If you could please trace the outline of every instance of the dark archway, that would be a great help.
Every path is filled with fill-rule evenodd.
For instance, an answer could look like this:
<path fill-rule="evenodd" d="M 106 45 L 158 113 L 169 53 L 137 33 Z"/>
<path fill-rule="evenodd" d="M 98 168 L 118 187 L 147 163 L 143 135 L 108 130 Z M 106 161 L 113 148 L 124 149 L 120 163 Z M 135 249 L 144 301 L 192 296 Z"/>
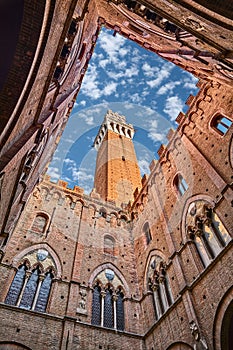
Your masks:
<path fill-rule="evenodd" d="M 0 350 L 31 350 L 31 349 L 21 344 L 17 343 L 7 342 L 3 342 L 5 343 L 0 343 Z"/>
<path fill-rule="evenodd" d="M 221 349 L 224 350 L 229 350 L 233 349 L 233 299 L 232 301 L 225 312 L 222 323 L 221 330 Z"/>
<path fill-rule="evenodd" d="M 174 343 L 167 348 L 167 350 L 193 350 L 193 349 L 189 344 L 182 342 L 178 342 Z"/>

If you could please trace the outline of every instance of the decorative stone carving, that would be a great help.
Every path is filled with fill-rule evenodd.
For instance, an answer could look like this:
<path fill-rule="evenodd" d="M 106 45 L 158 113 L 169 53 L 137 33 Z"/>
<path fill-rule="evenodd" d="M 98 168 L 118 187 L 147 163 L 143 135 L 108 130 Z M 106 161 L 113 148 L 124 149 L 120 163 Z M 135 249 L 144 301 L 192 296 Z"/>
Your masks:
<path fill-rule="evenodd" d="M 80 299 L 78 303 L 77 313 L 80 314 L 85 314 L 86 316 L 87 312 L 86 305 L 86 301 L 87 293 L 85 289 L 80 289 L 79 293 L 80 297 Z"/>
<path fill-rule="evenodd" d="M 190 323 L 190 327 L 191 333 L 195 341 L 194 348 L 194 350 L 208 350 L 208 346 L 206 341 L 202 336 L 201 338 L 200 332 L 196 323 L 192 320 Z"/>
<path fill-rule="evenodd" d="M 43 261 L 47 258 L 49 254 L 47 250 L 41 249 L 39 249 L 37 253 L 37 258 L 39 261 Z"/>

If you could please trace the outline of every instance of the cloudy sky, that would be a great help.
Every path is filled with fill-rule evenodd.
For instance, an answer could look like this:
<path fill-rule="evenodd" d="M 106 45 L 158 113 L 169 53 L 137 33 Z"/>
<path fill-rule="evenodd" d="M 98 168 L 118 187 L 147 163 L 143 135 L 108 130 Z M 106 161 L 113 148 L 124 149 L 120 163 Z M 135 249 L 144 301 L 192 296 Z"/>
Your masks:
<path fill-rule="evenodd" d="M 96 150 L 92 147 L 94 139 L 108 109 L 126 116 L 127 122 L 133 124 L 136 131 L 134 138 L 135 149 L 142 175 L 149 172 L 149 165 L 152 159 L 158 158 L 157 151 L 161 143 L 167 143 L 165 136 L 170 128 L 176 128 L 175 120 L 180 111 L 186 112 L 187 108 L 185 102 L 189 95 L 197 93 L 196 83 L 197 79 L 188 73 L 119 35 L 113 37 L 111 30 L 102 29 L 100 34 L 79 94 L 67 125 L 49 168 L 48 173 L 53 181 L 60 179 L 66 180 L 72 189 L 75 184 L 81 187 L 89 194 L 93 186 L 95 167 Z"/>

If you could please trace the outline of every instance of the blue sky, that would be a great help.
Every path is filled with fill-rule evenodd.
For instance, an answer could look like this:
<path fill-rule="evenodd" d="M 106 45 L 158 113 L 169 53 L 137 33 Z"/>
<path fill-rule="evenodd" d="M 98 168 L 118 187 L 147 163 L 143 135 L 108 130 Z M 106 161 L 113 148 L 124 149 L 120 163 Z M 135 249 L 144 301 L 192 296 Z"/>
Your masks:
<path fill-rule="evenodd" d="M 144 49 L 119 35 L 113 36 L 111 31 L 103 28 L 100 34 L 79 94 L 66 127 L 48 170 L 52 181 L 56 181 L 60 178 L 68 182 L 68 187 L 72 188 L 77 185 L 83 188 L 89 194 L 93 186 L 95 167 L 96 150 L 92 147 L 94 139 L 108 109 L 126 116 L 127 122 L 133 124 L 136 131 L 134 138 L 134 143 L 137 156 L 142 175 L 149 172 L 149 163 L 157 157 L 157 151 L 161 143 L 167 143 L 166 134 L 170 128 L 176 128 L 175 120 L 180 111 L 186 112 L 187 108 L 185 102 L 189 95 L 197 93 L 196 83 L 197 79 L 190 74 L 180 69 L 174 65 L 162 59 L 155 54 Z"/>

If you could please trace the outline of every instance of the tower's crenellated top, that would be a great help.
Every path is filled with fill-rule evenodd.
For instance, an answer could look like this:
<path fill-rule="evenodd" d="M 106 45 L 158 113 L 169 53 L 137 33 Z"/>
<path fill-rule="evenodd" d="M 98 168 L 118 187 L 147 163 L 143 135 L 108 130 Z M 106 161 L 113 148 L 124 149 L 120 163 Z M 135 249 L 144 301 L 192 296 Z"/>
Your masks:
<path fill-rule="evenodd" d="M 104 120 L 102 124 L 94 141 L 94 147 L 98 150 L 105 136 L 107 131 L 110 130 L 116 133 L 127 138 L 132 139 L 134 135 L 134 129 L 132 125 L 127 123 L 126 120 L 125 116 L 123 116 L 117 113 L 118 112 L 113 112 L 112 110 L 108 110 L 104 118 Z"/>

